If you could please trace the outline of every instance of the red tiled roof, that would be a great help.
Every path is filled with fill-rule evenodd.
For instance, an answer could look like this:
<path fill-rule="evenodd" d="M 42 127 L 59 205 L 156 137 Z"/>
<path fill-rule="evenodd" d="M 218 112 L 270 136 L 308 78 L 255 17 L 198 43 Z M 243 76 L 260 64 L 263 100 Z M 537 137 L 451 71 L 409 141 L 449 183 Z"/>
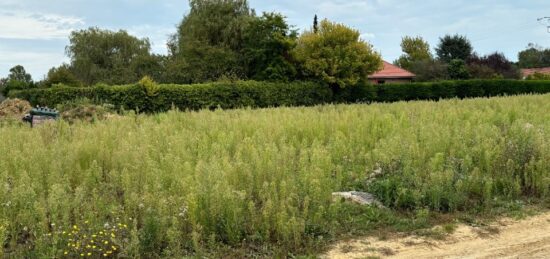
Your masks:
<path fill-rule="evenodd" d="M 537 68 L 525 69 L 521 69 L 521 73 L 524 78 L 534 74 L 537 73 L 546 74 L 550 74 L 550 67 L 546 67 L 544 68 Z"/>
<path fill-rule="evenodd" d="M 383 69 L 369 76 L 369 79 L 386 78 L 412 78 L 416 75 L 412 73 L 399 67 L 384 61 L 383 68 Z"/>

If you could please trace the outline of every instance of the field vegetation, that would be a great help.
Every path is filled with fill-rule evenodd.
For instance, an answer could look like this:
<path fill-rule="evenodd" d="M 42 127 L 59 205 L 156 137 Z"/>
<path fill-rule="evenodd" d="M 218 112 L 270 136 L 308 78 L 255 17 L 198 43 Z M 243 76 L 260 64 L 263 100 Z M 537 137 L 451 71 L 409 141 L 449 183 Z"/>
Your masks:
<path fill-rule="evenodd" d="M 18 124 L 8 124 L 0 127 L 0 221 L 0 255 L 14 258 L 113 257 L 123 256 L 149 258 L 211 255 L 237 257 L 254 255 L 279 257 L 318 253 L 322 246 L 345 235 L 364 234 L 378 229 L 411 230 L 428 227 L 435 215 L 444 215 L 500 213 L 520 209 L 525 205 L 544 206 L 549 200 L 550 182 L 550 95 L 525 96 L 385 104 L 328 105 L 305 108 L 242 109 L 189 112 L 171 111 L 167 113 L 148 115 L 129 114 L 104 121 L 68 123 L 61 121 L 34 129 Z M 365 191 L 373 194 L 388 208 L 370 208 L 332 200 L 332 191 Z"/>

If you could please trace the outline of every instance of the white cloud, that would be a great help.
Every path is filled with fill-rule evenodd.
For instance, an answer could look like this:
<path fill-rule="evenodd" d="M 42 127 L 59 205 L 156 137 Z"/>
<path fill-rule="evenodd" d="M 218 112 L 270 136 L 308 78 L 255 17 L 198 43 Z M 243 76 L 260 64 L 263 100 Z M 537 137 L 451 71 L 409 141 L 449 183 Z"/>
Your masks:
<path fill-rule="evenodd" d="M 13 39 L 53 39 L 66 38 L 72 30 L 73 30 L 85 24 L 82 19 L 76 17 L 51 14 L 32 13 L 24 12 L 8 12 L 4 11 L 0 13 L 0 25 L 0 38 Z"/>

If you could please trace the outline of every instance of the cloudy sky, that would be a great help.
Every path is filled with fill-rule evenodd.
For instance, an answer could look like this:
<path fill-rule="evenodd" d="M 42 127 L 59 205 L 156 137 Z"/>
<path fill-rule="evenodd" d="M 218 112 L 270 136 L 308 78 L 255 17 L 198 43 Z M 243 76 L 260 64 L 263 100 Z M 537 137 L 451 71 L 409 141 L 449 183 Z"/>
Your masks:
<path fill-rule="evenodd" d="M 347 24 L 359 30 L 363 38 L 373 44 L 386 60 L 391 62 L 401 54 L 399 45 L 401 37 L 405 35 L 421 35 L 434 47 L 441 35 L 458 33 L 469 36 L 477 53 L 484 54 L 496 51 L 504 52 L 509 59 L 517 60 L 517 52 L 525 48 L 531 42 L 550 48 L 550 35 L 545 26 L 536 21 L 538 17 L 550 16 L 550 0 L 362 0 L 249 0 L 251 6 L 259 13 L 265 11 L 277 11 L 287 16 L 289 23 L 302 30 L 310 27 L 315 13 L 320 17 Z M 10 67 L 19 64 L 24 65 L 36 81 L 42 78 L 49 68 L 68 61 L 64 51 L 70 31 L 93 26 L 115 30 L 124 29 L 140 37 L 147 37 L 152 41 L 154 53 L 166 53 L 165 44 L 169 34 L 174 33 L 176 25 L 189 10 L 187 0 L 20 0 L 0 0 L 0 77 L 6 76 Z"/>

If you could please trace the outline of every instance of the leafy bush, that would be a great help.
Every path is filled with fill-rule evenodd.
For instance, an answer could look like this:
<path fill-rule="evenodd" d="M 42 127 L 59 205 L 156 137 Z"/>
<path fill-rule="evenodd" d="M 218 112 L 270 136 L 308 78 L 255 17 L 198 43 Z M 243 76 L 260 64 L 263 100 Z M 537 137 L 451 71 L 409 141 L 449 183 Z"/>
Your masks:
<path fill-rule="evenodd" d="M 313 105 L 332 101 L 332 93 L 329 88 L 318 84 L 306 82 L 284 83 L 274 83 L 250 81 L 224 82 L 189 85 L 157 85 L 150 80 L 142 80 L 139 84 L 116 86 L 98 85 L 86 88 L 62 87 L 13 92 L 9 96 L 15 96 L 28 100 L 33 104 L 50 106 L 81 98 L 87 98 L 99 103 L 109 103 L 125 109 L 134 109 L 146 112 L 159 112 L 169 110 L 173 107 L 185 110 L 213 109 L 219 107 L 225 109 L 244 107 L 264 107 Z"/>

